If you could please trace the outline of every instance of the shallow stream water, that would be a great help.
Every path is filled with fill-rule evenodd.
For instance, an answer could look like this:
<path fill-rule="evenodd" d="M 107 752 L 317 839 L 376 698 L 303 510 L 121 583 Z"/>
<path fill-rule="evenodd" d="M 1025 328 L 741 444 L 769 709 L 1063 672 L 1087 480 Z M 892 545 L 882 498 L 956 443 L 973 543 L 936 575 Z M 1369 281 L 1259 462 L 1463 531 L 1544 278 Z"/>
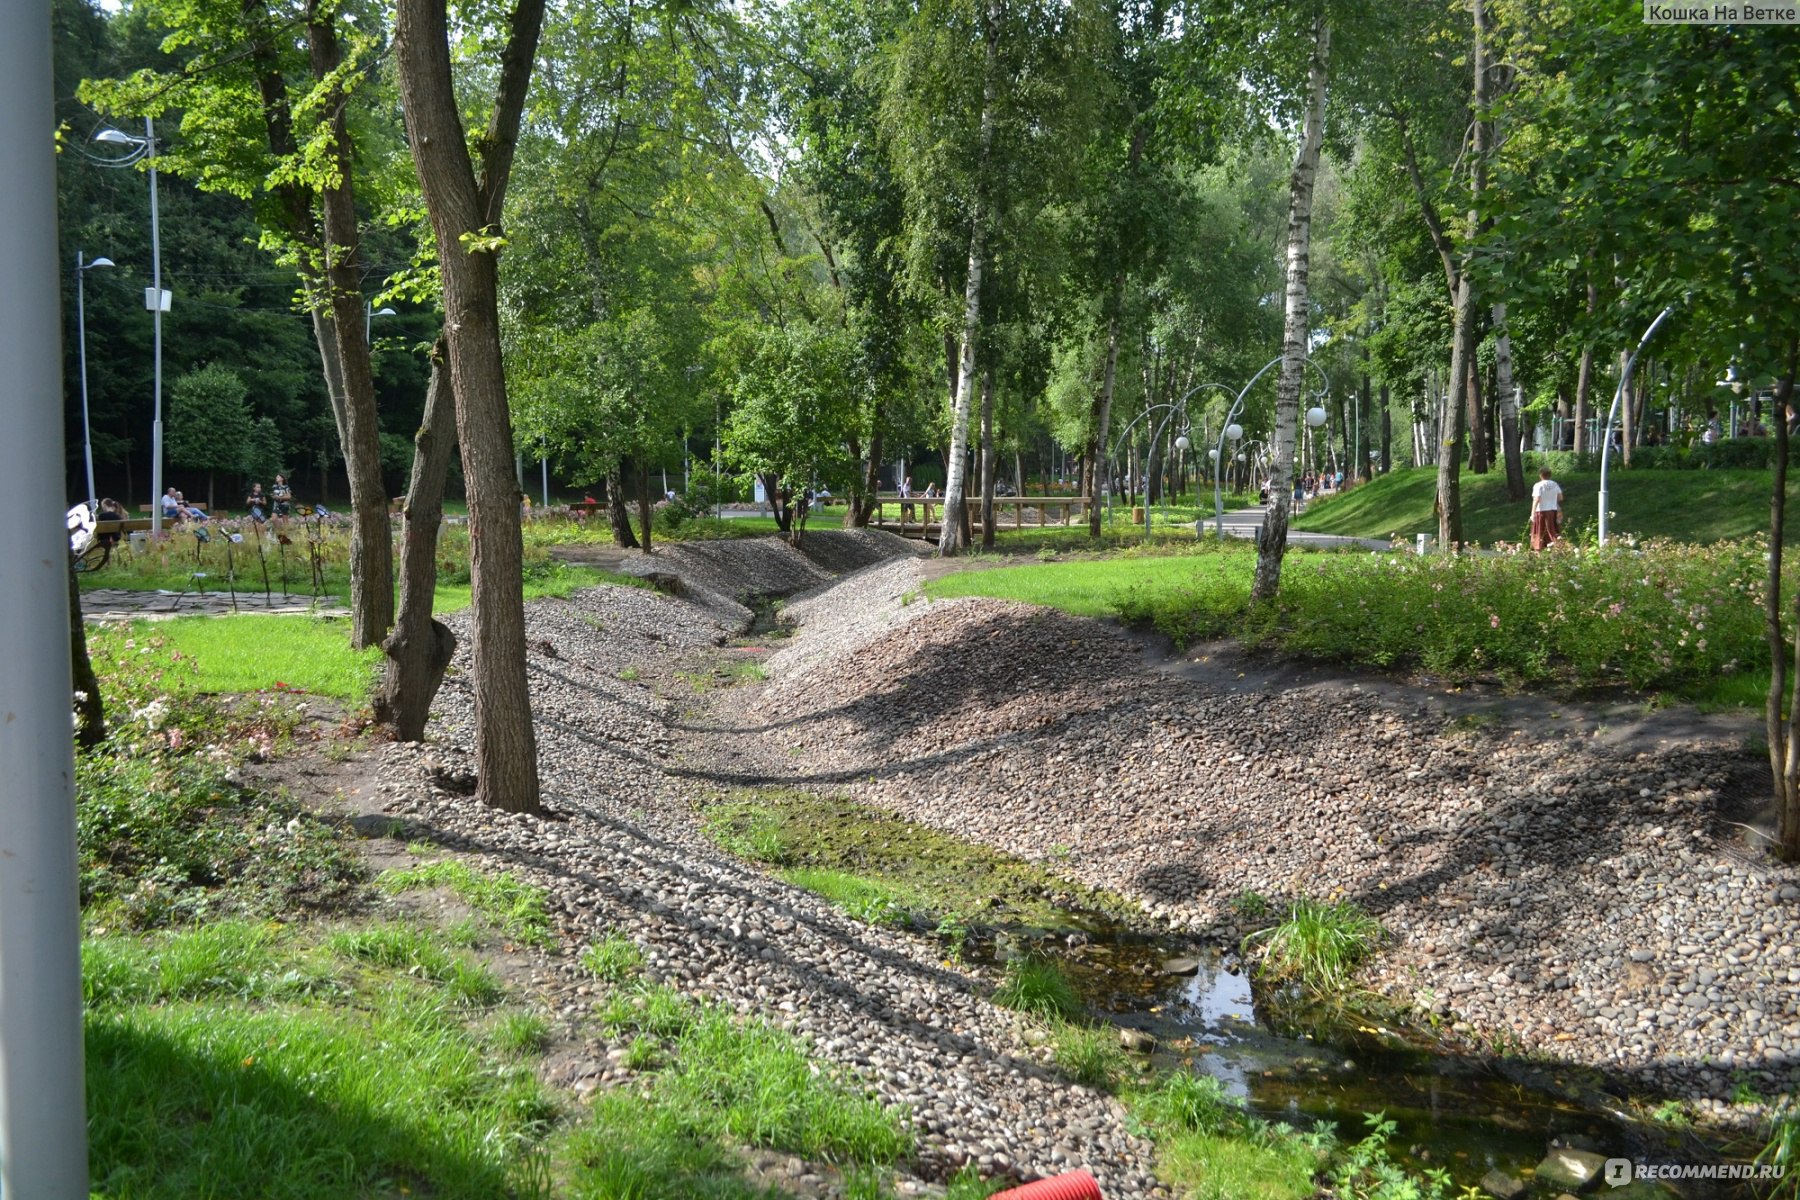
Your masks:
<path fill-rule="evenodd" d="M 1663 1130 L 1636 1121 L 1573 1070 L 1455 1054 L 1426 1035 L 1393 1027 L 1347 1009 L 1304 1008 L 1281 996 L 1266 996 L 1234 956 L 1131 933 L 1083 915 L 1083 931 L 1002 940 L 996 951 L 1015 953 L 1023 945 L 1055 957 L 1096 1016 L 1155 1037 L 1154 1065 L 1165 1068 L 1181 1066 L 1212 1075 L 1260 1116 L 1304 1128 L 1328 1122 L 1343 1141 L 1358 1141 L 1366 1132 L 1365 1114 L 1381 1113 L 1397 1124 L 1388 1152 L 1412 1170 L 1445 1169 L 1459 1186 L 1476 1187 L 1491 1169 L 1528 1183 L 1553 1142 L 1639 1160 L 1693 1159 L 1694 1148 L 1671 1147 Z M 1674 1196 L 1669 1190 L 1642 1185 L 1602 1194 L 1631 1197 Z M 1532 1195 L 1556 1195 L 1539 1187 Z"/>

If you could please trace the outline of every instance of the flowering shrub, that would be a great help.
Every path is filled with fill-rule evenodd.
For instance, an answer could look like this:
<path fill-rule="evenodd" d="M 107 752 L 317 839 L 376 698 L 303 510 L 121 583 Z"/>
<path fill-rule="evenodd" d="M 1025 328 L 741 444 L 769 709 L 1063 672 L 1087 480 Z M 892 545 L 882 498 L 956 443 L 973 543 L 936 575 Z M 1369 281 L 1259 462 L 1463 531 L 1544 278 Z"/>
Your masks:
<path fill-rule="evenodd" d="M 331 827 L 284 798 L 256 794 L 234 782 L 231 770 L 246 758 L 265 759 L 295 733 L 305 711 L 304 694 L 293 689 L 226 700 L 193 693 L 194 663 L 160 637 L 121 626 L 91 629 L 89 647 L 107 709 L 108 741 L 94 750 L 77 752 L 77 825 L 83 907 L 109 921 L 141 929 L 235 911 L 269 915 L 331 903 L 347 895 L 361 877 L 361 868 Z"/>
<path fill-rule="evenodd" d="M 1637 549 L 1533 554 L 1508 546 L 1491 555 L 1434 556 L 1325 554 L 1289 557 L 1275 604 L 1249 608 L 1249 581 L 1189 588 L 1177 593 L 1132 591 L 1117 604 L 1125 619 L 1151 624 L 1183 645 L 1200 638 L 1230 635 L 1281 650 L 1360 665 L 1425 670 L 1455 678 L 1496 675 L 1514 682 L 1653 689 L 1767 666 L 1762 597 L 1766 542 L 1753 539 L 1705 546 L 1652 544 Z"/>

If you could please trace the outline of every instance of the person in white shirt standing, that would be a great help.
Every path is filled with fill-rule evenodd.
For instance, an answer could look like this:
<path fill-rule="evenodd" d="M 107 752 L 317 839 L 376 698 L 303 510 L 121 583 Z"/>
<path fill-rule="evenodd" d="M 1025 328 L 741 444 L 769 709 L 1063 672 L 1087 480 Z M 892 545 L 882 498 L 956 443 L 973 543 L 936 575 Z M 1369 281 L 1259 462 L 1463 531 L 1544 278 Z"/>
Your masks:
<path fill-rule="evenodd" d="M 1562 489 L 1551 477 L 1551 471 L 1544 467 L 1540 472 L 1540 480 L 1533 486 L 1530 525 L 1530 540 L 1533 551 L 1543 550 L 1560 539 Z"/>

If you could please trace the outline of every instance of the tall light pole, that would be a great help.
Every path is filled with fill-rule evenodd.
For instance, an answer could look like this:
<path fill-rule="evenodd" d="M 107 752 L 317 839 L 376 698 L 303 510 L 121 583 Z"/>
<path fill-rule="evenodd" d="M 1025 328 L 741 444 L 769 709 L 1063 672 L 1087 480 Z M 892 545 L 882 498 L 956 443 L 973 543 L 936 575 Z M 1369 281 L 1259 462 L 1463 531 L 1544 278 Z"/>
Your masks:
<path fill-rule="evenodd" d="M 163 459 L 162 384 L 162 314 L 170 309 L 171 296 L 161 288 L 158 195 L 153 120 L 145 116 L 145 137 L 138 138 L 113 128 L 101 129 L 93 139 L 103 144 L 130 147 L 133 153 L 111 165 L 126 166 L 142 158 L 148 163 L 150 220 L 152 251 L 152 283 L 145 293 L 145 305 L 153 314 L 154 347 L 153 356 L 153 419 L 151 520 L 153 536 L 160 536 L 162 529 Z"/>
<path fill-rule="evenodd" d="M 1643 349 L 1666 318 L 1673 313 L 1673 305 L 1664 308 L 1646 329 L 1638 345 L 1628 358 L 1621 374 L 1608 414 L 1602 446 L 1601 470 L 1598 501 L 1598 546 L 1605 547 L 1608 536 L 1608 461 L 1611 447 L 1614 422 L 1637 360 Z"/>
<path fill-rule="evenodd" d="M 372 320 L 376 317 L 384 317 L 397 315 L 396 310 L 385 306 L 378 310 L 374 309 L 372 300 L 365 300 L 365 344 L 372 344 Z"/>
<path fill-rule="evenodd" d="M 11 236 L 6 287 L 0 289 L 0 362 L 5 364 L 6 433 L 0 443 L 0 556 L 0 608 L 9 623 L 6 651 L 0 660 L 0 953 L 0 1189 L 7 1197 L 82 1200 L 89 1195 L 83 1067 L 79 911 L 71 728 L 65 698 L 70 695 L 68 544 L 59 510 L 64 510 L 63 414 L 42 398 L 62 396 L 59 333 L 58 287 L 55 157 L 48 132 L 53 126 L 51 9 L 41 4 L 14 4 L 0 18 L 0 225 Z"/>
<path fill-rule="evenodd" d="M 89 397 L 85 343 L 85 318 L 84 279 L 86 270 L 97 268 L 110 268 L 115 264 L 109 259 L 102 256 L 84 264 L 82 251 L 78 249 L 75 269 L 78 292 L 78 335 L 83 424 L 83 446 L 86 472 L 87 498 L 96 513 L 98 500 L 91 443 L 91 433 L 89 413 Z"/>
<path fill-rule="evenodd" d="M 1235 443 L 1242 435 L 1242 426 L 1235 423 L 1249 392 L 1265 373 L 1284 360 L 1285 355 L 1278 355 L 1259 369 L 1237 394 L 1227 414 L 1216 445 L 1209 453 L 1214 468 L 1215 484 L 1215 533 L 1218 538 L 1223 539 L 1223 514 L 1221 476 L 1225 455 L 1224 447 L 1227 437 Z M 1315 429 L 1326 420 L 1325 409 L 1315 406 L 1305 414 L 1307 424 Z M 1307 358 L 1304 363 L 1318 373 L 1323 384 L 1320 396 L 1329 388 L 1329 381 L 1323 370 Z M 1201 530 L 1198 522 L 1196 532 Z"/>

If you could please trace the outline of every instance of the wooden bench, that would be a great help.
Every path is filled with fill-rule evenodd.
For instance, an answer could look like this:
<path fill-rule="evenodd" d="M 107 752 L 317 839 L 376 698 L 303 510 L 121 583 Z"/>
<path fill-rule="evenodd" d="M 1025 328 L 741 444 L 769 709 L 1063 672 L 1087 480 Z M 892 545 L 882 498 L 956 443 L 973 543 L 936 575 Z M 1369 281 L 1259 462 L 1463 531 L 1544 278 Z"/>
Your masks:
<path fill-rule="evenodd" d="M 112 534 L 127 534 L 131 532 L 147 531 L 152 528 L 153 522 L 147 518 L 138 519 L 102 520 L 95 522 L 94 533 L 96 537 Z"/>
<path fill-rule="evenodd" d="M 208 506 L 202 503 L 188 502 L 184 502 L 186 507 L 197 510 L 205 514 L 208 510 Z M 137 511 L 141 513 L 153 513 L 156 506 L 147 503 L 137 505 Z"/>
<path fill-rule="evenodd" d="M 1037 513 L 1036 527 L 1043 528 L 1050 524 L 1049 512 L 1053 507 L 1060 510 L 1060 525 L 1069 526 L 1075 511 L 1083 509 L 1088 502 L 1086 496 L 1047 496 L 1043 497 L 998 497 L 994 499 L 996 528 L 1002 528 L 1007 522 L 1003 510 L 1012 509 L 1011 527 L 1019 531 L 1026 527 L 1024 513 L 1027 508 L 1035 508 Z M 944 498 L 940 496 L 928 498 L 918 495 L 906 498 L 884 493 L 879 498 L 875 516 L 876 527 L 885 528 L 892 524 L 885 511 L 888 506 L 900 506 L 899 529 L 903 536 L 910 528 L 919 528 L 927 537 L 934 522 L 934 509 L 941 511 L 944 507 Z M 980 503 L 979 496 L 969 496 L 965 503 L 971 508 L 972 528 L 979 529 L 981 525 L 978 515 Z M 922 510 L 923 522 L 907 515 L 906 509 Z"/>

